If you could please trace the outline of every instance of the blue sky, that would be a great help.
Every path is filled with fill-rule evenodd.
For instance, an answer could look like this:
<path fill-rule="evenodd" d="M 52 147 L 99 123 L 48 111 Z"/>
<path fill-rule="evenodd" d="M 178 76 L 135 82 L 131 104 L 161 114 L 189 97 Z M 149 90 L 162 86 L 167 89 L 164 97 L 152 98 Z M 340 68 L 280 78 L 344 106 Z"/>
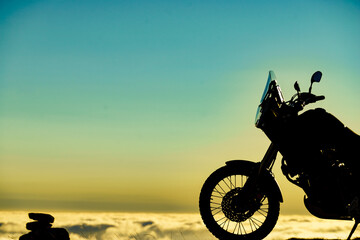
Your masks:
<path fill-rule="evenodd" d="M 326 108 L 359 133 L 360 113 L 357 105 L 359 101 L 360 51 L 360 5 L 358 1 L 222 1 L 50 1 L 0 1 L 0 169 L 0 201 L 6 210 L 11 199 L 20 199 L 24 205 L 28 201 L 82 201 L 89 198 L 96 202 L 113 201 L 114 206 L 132 204 L 139 198 L 148 199 L 149 207 L 138 203 L 140 209 L 149 210 L 156 204 L 172 203 L 165 210 L 196 210 L 197 196 L 205 177 L 229 158 L 247 157 L 256 160 L 263 155 L 268 143 L 265 136 L 253 124 L 256 108 L 261 96 L 269 70 L 274 70 L 287 100 L 294 92 L 293 83 L 298 80 L 303 90 L 307 89 L 311 74 L 320 69 L 324 74 L 323 82 L 313 87 L 315 93 L 326 95 L 327 99 L 318 105 Z M 26 182 L 36 187 L 28 188 Z M 169 190 L 173 196 L 166 196 Z"/>

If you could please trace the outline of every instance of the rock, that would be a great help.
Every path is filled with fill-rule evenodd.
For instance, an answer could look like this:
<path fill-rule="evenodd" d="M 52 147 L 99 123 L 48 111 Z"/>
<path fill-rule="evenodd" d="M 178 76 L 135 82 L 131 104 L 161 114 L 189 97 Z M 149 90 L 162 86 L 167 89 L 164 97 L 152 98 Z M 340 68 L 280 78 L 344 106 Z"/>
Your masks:
<path fill-rule="evenodd" d="M 43 213 L 30 213 L 28 214 L 30 219 L 35 220 L 41 222 L 53 223 L 54 221 L 54 217 L 52 215 Z"/>
<path fill-rule="evenodd" d="M 26 224 L 26 228 L 27 230 L 34 231 L 44 229 L 48 229 L 52 227 L 52 224 L 47 223 L 43 222 L 30 222 Z"/>
<path fill-rule="evenodd" d="M 69 235 L 69 234 L 66 229 L 62 228 L 51 228 L 54 221 L 54 217 L 49 214 L 39 213 L 29 213 L 29 218 L 36 221 L 26 223 L 26 228 L 31 231 L 30 232 L 21 236 L 18 240 L 70 240 Z"/>

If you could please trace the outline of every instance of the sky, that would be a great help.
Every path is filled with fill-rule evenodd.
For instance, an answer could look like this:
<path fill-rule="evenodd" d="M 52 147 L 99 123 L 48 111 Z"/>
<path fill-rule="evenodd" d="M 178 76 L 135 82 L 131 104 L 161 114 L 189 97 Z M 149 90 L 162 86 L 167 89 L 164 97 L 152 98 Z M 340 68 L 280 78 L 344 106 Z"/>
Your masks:
<path fill-rule="evenodd" d="M 293 83 L 298 81 L 302 90 L 308 90 L 311 74 L 318 70 L 323 72 L 323 81 L 313 86 L 313 93 L 326 96 L 326 100 L 313 106 L 326 108 L 356 132 L 360 132 L 359 92 L 360 88 L 360 3 L 356 1 L 313 0 L 297 1 L 186 1 L 79 1 L 41 0 L 18 1 L 0 1 L 0 210 L 56 209 L 61 210 L 177 212 L 197 212 L 198 198 L 202 184 L 210 173 L 231 159 L 246 159 L 260 161 L 270 143 L 264 134 L 254 126 L 255 113 L 270 70 L 274 70 L 286 100 L 294 94 Z M 279 165 L 280 156 L 274 172 L 284 196 L 285 203 L 281 207 L 282 214 L 305 214 L 302 190 L 288 183 L 281 173 Z"/>

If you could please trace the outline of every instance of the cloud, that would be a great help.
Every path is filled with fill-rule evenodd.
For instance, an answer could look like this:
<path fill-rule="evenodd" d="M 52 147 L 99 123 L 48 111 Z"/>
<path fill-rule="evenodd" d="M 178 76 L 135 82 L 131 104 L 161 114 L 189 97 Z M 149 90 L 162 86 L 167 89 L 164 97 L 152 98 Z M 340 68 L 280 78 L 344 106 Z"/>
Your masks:
<path fill-rule="evenodd" d="M 77 224 L 79 225 L 62 226 L 71 234 L 75 234 L 79 235 L 88 239 L 94 237 L 97 239 L 101 239 L 102 235 L 106 232 L 107 229 L 111 227 L 115 227 L 114 225 L 104 224 L 93 225 L 83 224 Z"/>
<path fill-rule="evenodd" d="M 67 213 L 57 212 L 52 214 L 55 218 L 54 227 L 62 227 L 68 230 L 71 240 L 177 240 L 217 240 L 209 232 L 203 224 L 199 214 L 169 214 L 135 213 Z M 312 239 L 316 238 L 321 239 L 343 239 L 347 237 L 353 225 L 351 221 L 322 220 L 311 216 L 280 215 L 278 222 L 274 229 L 266 239 L 269 240 L 285 240 L 293 238 L 302 239 Z M 0 212 L 0 240 L 18 239 L 22 234 L 26 233 L 25 224 L 29 220 L 26 212 L 18 213 L 4 212 Z M 360 237 L 360 229 L 354 236 L 355 237 Z"/>
<path fill-rule="evenodd" d="M 216 240 L 207 230 L 203 225 L 198 214 L 160 214 L 138 213 L 51 213 L 55 218 L 54 227 L 62 227 L 68 230 L 71 240 L 150 240 L 154 239 L 159 240 L 182 240 L 186 239 Z M 10 219 L 14 222 L 21 221 L 22 223 L 15 224 L 18 228 L 17 237 L 26 232 L 25 225 L 29 220 L 25 212 L 21 216 L 16 216 L 9 213 L 1 214 L 0 221 L 5 218 Z M 0 226 L 0 239 L 7 236 L 8 231 L 1 231 L 4 226 Z"/>
<path fill-rule="evenodd" d="M 9 235 L 16 234 L 20 232 L 20 233 L 24 233 L 28 230 L 25 229 L 25 225 L 21 226 L 17 223 L 13 222 L 9 222 L 3 223 L 4 222 L 0 223 L 0 236 L 4 234 Z"/>
<path fill-rule="evenodd" d="M 154 224 L 154 222 L 152 221 L 145 221 L 143 222 L 136 222 L 138 223 L 142 226 L 144 227 L 150 225 Z"/>

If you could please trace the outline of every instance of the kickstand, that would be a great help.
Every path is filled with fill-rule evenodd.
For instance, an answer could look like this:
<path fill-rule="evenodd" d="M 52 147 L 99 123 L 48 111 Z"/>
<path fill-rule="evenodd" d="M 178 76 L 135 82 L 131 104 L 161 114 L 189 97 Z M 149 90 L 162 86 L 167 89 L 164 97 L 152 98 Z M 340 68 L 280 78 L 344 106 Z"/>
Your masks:
<path fill-rule="evenodd" d="M 349 236 L 348 236 L 347 240 L 350 240 L 351 238 L 351 237 L 355 231 L 360 221 L 360 219 L 356 218 L 355 221 L 355 223 L 351 231 Z"/>

